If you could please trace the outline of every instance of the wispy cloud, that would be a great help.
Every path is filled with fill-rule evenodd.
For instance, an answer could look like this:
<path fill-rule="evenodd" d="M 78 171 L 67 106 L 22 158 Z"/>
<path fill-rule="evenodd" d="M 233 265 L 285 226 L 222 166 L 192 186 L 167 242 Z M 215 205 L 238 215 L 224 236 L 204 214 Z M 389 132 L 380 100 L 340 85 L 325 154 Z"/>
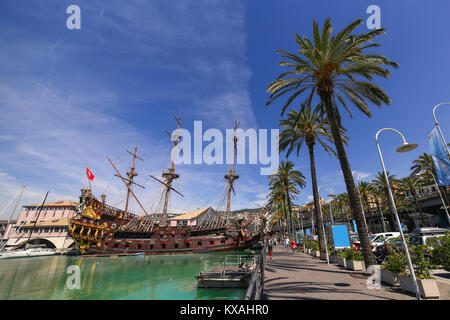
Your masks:
<path fill-rule="evenodd" d="M 169 164 L 170 144 L 163 130 L 174 126 L 171 116 L 183 107 L 183 120 L 188 124 L 194 120 L 203 120 L 208 127 L 231 128 L 237 118 L 243 127 L 257 127 L 248 89 L 248 82 L 252 74 L 246 60 L 245 8 L 241 0 L 227 3 L 206 1 L 187 2 L 173 1 L 137 1 L 79 1 L 83 17 L 82 30 L 78 33 L 56 28 L 50 31 L 38 23 L 31 28 L 24 27 L 29 19 L 44 19 L 50 24 L 58 25 L 55 9 L 48 0 L 19 9 L 13 2 L 0 15 L 9 13 L 15 18 L 16 24 L 7 25 L 0 23 L 8 37 L 0 54 L 2 77 L 0 81 L 0 148 L 0 163 L 3 173 L 0 189 L 0 205 L 7 203 L 23 183 L 27 185 L 23 203 L 38 203 L 48 189 L 52 200 L 77 199 L 80 188 L 88 185 L 83 171 L 87 165 L 96 175 L 93 185 L 94 193 L 107 192 L 110 204 L 123 207 L 124 189 L 122 183 L 112 176 L 113 171 L 105 156 L 111 156 L 123 174 L 129 165 L 128 151 L 138 141 L 140 155 L 146 160 L 143 164 L 138 161 L 139 181 L 147 187 L 136 192 L 149 210 L 157 210 L 160 199 L 160 186 L 146 175 L 162 172 Z M 179 212 L 190 210 L 219 201 L 223 187 L 225 166 L 181 166 L 176 169 L 181 173 L 178 186 L 184 190 L 185 198 L 172 195 L 171 210 Z M 239 181 L 240 193 L 233 202 L 233 208 L 248 206 L 250 202 L 261 199 L 266 186 L 256 181 L 246 181 L 245 176 Z M 132 202 L 132 210 L 139 211 L 137 204 Z"/>

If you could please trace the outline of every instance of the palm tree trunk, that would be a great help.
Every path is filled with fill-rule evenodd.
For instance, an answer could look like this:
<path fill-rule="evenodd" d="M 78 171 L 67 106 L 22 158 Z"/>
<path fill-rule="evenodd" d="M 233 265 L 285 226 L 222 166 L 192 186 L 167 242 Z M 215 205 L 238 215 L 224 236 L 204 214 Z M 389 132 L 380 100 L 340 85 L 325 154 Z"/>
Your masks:
<path fill-rule="evenodd" d="M 388 204 L 389 212 L 389 222 L 391 230 L 391 231 L 395 231 L 395 219 L 394 217 L 392 205 L 390 201 L 389 200 L 389 194 L 387 188 L 388 187 L 385 187 L 386 199 L 388 200 L 386 200 Z M 388 181 L 387 183 L 389 183 Z"/>
<path fill-rule="evenodd" d="M 372 253 L 368 233 L 359 199 L 358 193 L 357 193 L 350 165 L 344 147 L 331 99 L 331 92 L 329 92 L 321 95 L 321 99 L 325 106 L 328 120 L 329 120 L 331 131 L 341 167 L 350 201 L 350 203 L 355 221 L 357 226 L 357 230 L 366 267 L 376 264 Z"/>
<path fill-rule="evenodd" d="M 380 215 L 380 219 L 381 225 L 383 229 L 384 234 L 386 232 L 387 232 L 385 225 L 384 219 L 382 211 L 379 200 L 378 199 L 377 197 L 376 201 L 377 207 L 379 211 Z"/>
<path fill-rule="evenodd" d="M 283 205 L 285 220 L 285 224 L 286 228 L 285 230 L 285 234 L 286 236 L 289 232 L 288 219 L 287 215 L 286 206 L 285 198 L 284 196 L 282 197 Z"/>
<path fill-rule="evenodd" d="M 425 220 L 422 209 L 421 208 L 418 202 L 417 198 L 415 194 L 415 189 L 414 192 L 409 191 L 412 193 L 412 194 L 416 205 L 419 211 L 421 218 L 423 226 L 425 227 L 427 226 Z"/>
<path fill-rule="evenodd" d="M 315 164 L 314 155 L 314 144 L 308 144 L 309 153 L 310 159 L 311 179 L 313 192 L 314 206 L 314 215 L 317 227 L 316 229 L 317 231 L 319 243 L 319 252 L 325 252 L 326 247 L 325 246 L 325 240 L 323 234 L 323 223 L 322 218 L 320 214 L 320 207 L 319 201 L 320 201 L 317 183 Z"/>

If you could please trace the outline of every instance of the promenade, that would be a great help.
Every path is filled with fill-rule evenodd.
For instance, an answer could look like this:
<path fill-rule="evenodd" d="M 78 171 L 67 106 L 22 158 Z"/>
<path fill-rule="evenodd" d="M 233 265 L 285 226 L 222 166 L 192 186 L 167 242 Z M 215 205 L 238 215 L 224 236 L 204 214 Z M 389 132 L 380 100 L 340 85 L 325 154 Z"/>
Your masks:
<path fill-rule="evenodd" d="M 267 254 L 265 273 L 264 292 L 262 299 L 273 300 L 393 300 L 414 300 L 415 296 L 404 292 L 400 289 L 382 285 L 380 289 L 369 289 L 366 284 L 368 277 L 361 272 L 348 270 L 331 263 L 327 265 L 326 261 L 311 256 L 300 252 L 291 253 L 292 251 L 286 253 L 281 245 L 274 247 L 272 261 Z M 441 299 L 449 299 L 449 292 L 450 286 L 447 284 L 439 283 L 439 287 L 441 294 Z"/>

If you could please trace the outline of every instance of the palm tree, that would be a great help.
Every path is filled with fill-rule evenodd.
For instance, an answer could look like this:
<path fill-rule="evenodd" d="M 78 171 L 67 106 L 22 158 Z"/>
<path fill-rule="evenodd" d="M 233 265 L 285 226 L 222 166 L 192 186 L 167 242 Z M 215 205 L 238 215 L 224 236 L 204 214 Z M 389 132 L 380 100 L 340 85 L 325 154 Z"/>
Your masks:
<path fill-rule="evenodd" d="M 382 205 L 382 197 L 383 193 L 382 192 L 379 188 L 373 187 L 370 191 L 370 195 L 373 200 L 375 200 L 375 203 L 380 214 L 380 221 L 383 228 L 383 232 L 387 232 L 384 220 L 384 218 L 382 210 L 383 210 Z"/>
<path fill-rule="evenodd" d="M 283 233 L 286 234 L 288 229 L 286 224 L 287 224 L 288 217 L 287 219 L 286 198 L 286 193 L 284 189 L 284 186 L 272 186 L 270 187 L 271 191 L 268 196 L 269 200 L 268 199 L 268 204 L 272 206 L 275 210 L 277 210 L 280 216 L 284 215 L 284 219 L 283 217 L 279 222 L 283 222 Z"/>
<path fill-rule="evenodd" d="M 292 239 L 295 236 L 293 223 L 292 216 L 291 197 L 295 197 L 299 192 L 296 186 L 303 188 L 306 184 L 304 175 L 299 171 L 293 169 L 294 165 L 291 161 L 281 161 L 277 172 L 269 177 L 270 181 L 270 185 L 275 189 L 284 190 L 285 198 L 287 201 L 290 220 L 290 227 Z"/>
<path fill-rule="evenodd" d="M 347 103 L 350 102 L 366 115 L 371 117 L 367 101 L 379 106 L 383 104 L 390 104 L 390 99 L 383 89 L 372 82 L 374 76 L 389 78 L 390 72 L 385 66 L 399 67 L 396 63 L 379 54 L 363 53 L 364 49 L 380 46 L 372 40 L 386 31 L 383 27 L 363 34 L 353 34 L 354 30 L 361 24 L 363 19 L 356 20 L 335 35 L 331 37 L 332 29 L 330 19 L 325 20 L 321 34 L 317 23 L 313 21 L 313 43 L 307 36 L 301 37 L 297 34 L 296 41 L 300 45 L 299 56 L 282 50 L 278 50 L 282 57 L 289 60 L 278 63 L 282 66 L 287 66 L 292 70 L 280 74 L 276 80 L 268 86 L 267 90 L 271 95 L 267 105 L 287 92 L 292 93 L 282 108 L 282 114 L 295 98 L 308 91 L 307 101 L 309 105 L 313 98 L 317 94 L 326 112 L 350 200 L 351 207 L 357 224 L 360 241 L 366 266 L 375 264 L 370 245 L 369 239 L 350 166 L 340 133 L 340 115 L 338 107 L 338 102 L 350 113 Z"/>
<path fill-rule="evenodd" d="M 385 176 L 383 172 L 378 172 L 375 178 L 372 182 L 379 190 L 385 194 L 385 201 L 386 201 L 388 205 L 387 206 L 389 209 L 389 213 L 390 213 L 388 217 L 390 226 L 392 230 L 395 230 L 395 220 L 392 205 L 390 201 L 389 202 L 389 197 L 387 185 Z M 387 173 L 389 183 L 392 189 L 393 189 L 394 185 L 392 185 L 396 182 L 395 175 L 391 175 L 389 172 L 385 172 Z"/>
<path fill-rule="evenodd" d="M 360 194 L 362 201 L 364 207 L 365 205 L 365 210 L 363 211 L 367 214 L 370 214 L 370 203 L 369 198 L 371 194 L 371 189 L 373 188 L 370 184 L 370 183 L 365 181 L 361 181 L 358 185 L 359 194 Z"/>
<path fill-rule="evenodd" d="M 296 149 L 297 157 L 299 156 L 300 149 L 305 143 L 308 148 L 310 163 L 312 190 L 313 188 L 314 210 L 314 216 L 318 226 L 322 226 L 323 223 L 319 208 L 319 195 L 317 181 L 315 164 L 314 147 L 316 143 L 320 144 L 329 155 L 336 155 L 334 151 L 328 143 L 333 141 L 329 128 L 327 119 L 324 118 L 321 106 L 317 106 L 314 110 L 309 106 L 302 105 L 299 113 L 291 109 L 287 115 L 287 119 L 280 120 L 279 123 L 282 128 L 279 142 L 280 150 L 288 149 L 286 155 L 288 158 L 292 151 Z M 325 253 L 325 241 L 322 233 L 319 228 L 318 236 L 319 240 L 319 250 Z M 344 135 L 344 129 L 341 127 L 341 134 Z M 349 138 L 344 136 L 344 142 Z"/>
<path fill-rule="evenodd" d="M 413 197 L 415 203 L 418 210 L 420 214 L 423 226 L 426 226 L 426 222 L 424 217 L 423 212 L 418 202 L 417 196 L 416 194 L 416 190 L 420 188 L 421 184 L 421 182 L 418 177 L 414 176 L 412 177 L 406 177 L 402 179 L 399 181 L 400 185 L 404 191 L 409 191 Z"/>
<path fill-rule="evenodd" d="M 429 184 L 433 184 L 434 182 L 433 177 L 428 173 L 431 172 L 436 178 L 436 171 L 434 166 L 434 162 L 431 155 L 426 153 L 422 153 L 424 154 L 420 156 L 417 159 L 413 161 L 414 165 L 412 166 L 411 166 L 410 170 L 412 170 L 412 174 L 416 175 L 420 172 L 422 171 L 426 171 L 424 176 L 426 180 Z M 449 205 L 450 201 L 449 201 L 445 186 L 437 186 L 439 187 L 444 199 L 447 206 Z"/>

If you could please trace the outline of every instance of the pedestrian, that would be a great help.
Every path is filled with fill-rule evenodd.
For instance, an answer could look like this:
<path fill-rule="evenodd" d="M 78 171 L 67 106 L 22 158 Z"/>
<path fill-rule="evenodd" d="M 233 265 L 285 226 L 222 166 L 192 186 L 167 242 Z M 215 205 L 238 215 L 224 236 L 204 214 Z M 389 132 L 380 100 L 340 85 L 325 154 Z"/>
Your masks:
<path fill-rule="evenodd" d="M 292 250 L 294 253 L 296 248 L 296 243 L 294 239 L 291 244 Z"/>
<path fill-rule="evenodd" d="M 286 235 L 284 241 L 285 248 L 285 252 L 288 252 L 289 248 L 289 242 L 290 242 L 288 237 Z"/>
<path fill-rule="evenodd" d="M 268 249 L 270 257 L 271 260 L 272 258 L 273 247 L 273 243 L 274 243 L 272 238 L 269 238 L 268 243 Z"/>
<path fill-rule="evenodd" d="M 277 237 L 275 237 L 273 238 L 274 246 L 277 246 Z"/>

